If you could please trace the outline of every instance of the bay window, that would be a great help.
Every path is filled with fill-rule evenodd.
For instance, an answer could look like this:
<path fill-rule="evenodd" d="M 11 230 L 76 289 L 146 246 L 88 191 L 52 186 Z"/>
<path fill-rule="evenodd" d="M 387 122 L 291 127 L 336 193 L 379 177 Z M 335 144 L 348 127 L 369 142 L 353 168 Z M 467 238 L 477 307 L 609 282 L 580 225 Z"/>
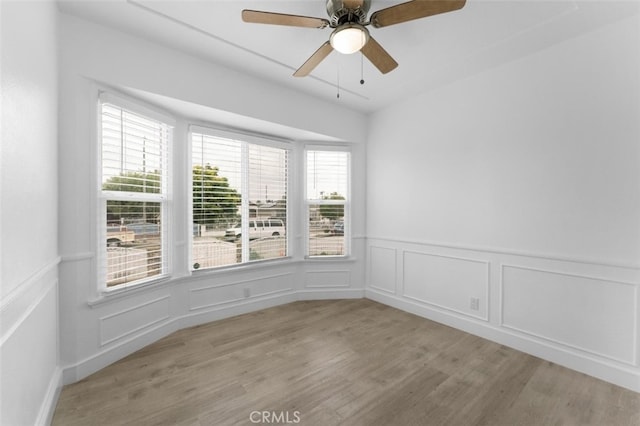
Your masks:
<path fill-rule="evenodd" d="M 177 258 L 175 276 L 180 277 L 199 271 L 294 257 L 290 247 L 298 228 L 303 237 L 299 255 L 310 257 L 340 257 L 349 255 L 350 169 L 350 153 L 343 147 L 320 147 L 316 149 L 285 141 L 192 125 L 179 120 L 177 128 L 183 130 L 174 136 L 175 121 L 169 116 L 122 97 L 102 92 L 99 97 L 98 113 L 97 258 L 98 289 L 106 292 L 158 281 L 172 276 L 172 259 Z M 187 193 L 174 199 L 171 194 L 173 173 L 178 174 L 177 187 L 184 183 Z M 172 160 L 174 137 L 186 141 Z M 297 157 L 301 161 L 300 168 L 290 162 Z M 291 191 L 291 182 L 301 181 Z M 187 245 L 180 237 L 186 231 Z"/>

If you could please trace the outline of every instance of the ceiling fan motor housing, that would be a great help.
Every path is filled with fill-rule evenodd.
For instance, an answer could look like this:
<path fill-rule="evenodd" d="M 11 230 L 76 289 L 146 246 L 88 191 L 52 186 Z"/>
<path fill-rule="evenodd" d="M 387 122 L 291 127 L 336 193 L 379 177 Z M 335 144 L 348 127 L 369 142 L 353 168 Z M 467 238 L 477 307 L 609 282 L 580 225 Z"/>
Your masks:
<path fill-rule="evenodd" d="M 346 23 L 355 23 L 363 25 L 367 22 L 367 14 L 371 5 L 371 0 L 327 0 L 326 6 L 327 12 L 330 18 L 330 26 L 334 28 Z"/>

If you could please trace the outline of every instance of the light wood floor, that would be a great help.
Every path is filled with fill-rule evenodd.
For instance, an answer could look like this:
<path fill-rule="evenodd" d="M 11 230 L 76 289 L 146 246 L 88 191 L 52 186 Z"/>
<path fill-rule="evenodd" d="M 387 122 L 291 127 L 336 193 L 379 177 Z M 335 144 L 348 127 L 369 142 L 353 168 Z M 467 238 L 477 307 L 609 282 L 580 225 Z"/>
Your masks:
<path fill-rule="evenodd" d="M 474 336 L 368 300 L 351 300 L 298 302 L 179 331 L 62 390 L 53 421 L 53 425 L 252 425 L 250 418 L 252 411 L 274 412 L 302 425 L 560 425 L 640 425 L 640 394 L 635 393 Z"/>

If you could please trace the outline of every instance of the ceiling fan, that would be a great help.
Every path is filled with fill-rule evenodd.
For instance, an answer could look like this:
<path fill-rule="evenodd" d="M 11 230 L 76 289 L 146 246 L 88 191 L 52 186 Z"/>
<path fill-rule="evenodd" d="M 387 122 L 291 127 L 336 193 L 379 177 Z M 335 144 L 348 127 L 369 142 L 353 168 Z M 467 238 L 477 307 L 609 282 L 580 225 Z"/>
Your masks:
<path fill-rule="evenodd" d="M 466 0 L 413 0 L 376 11 L 370 17 L 367 22 L 367 14 L 371 5 L 371 0 L 326 0 L 326 8 L 329 19 L 252 10 L 242 10 L 242 18 L 244 22 L 313 28 L 333 28 L 329 41 L 325 42 L 293 75 L 297 77 L 307 76 L 313 69 L 335 49 L 343 54 L 350 54 L 359 51 L 370 60 L 379 71 L 385 74 L 396 68 L 398 64 L 370 34 L 365 26 L 371 25 L 376 28 L 384 27 L 412 20 L 457 10 L 465 6 Z"/>

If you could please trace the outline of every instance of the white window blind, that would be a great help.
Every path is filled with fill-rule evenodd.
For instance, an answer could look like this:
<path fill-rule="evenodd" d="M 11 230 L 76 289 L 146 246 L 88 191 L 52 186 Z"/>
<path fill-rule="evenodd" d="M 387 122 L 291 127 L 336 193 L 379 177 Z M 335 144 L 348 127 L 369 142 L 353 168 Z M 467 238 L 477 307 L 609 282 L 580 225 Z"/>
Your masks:
<path fill-rule="evenodd" d="M 101 207 L 100 234 L 101 244 L 104 248 L 100 261 L 100 281 L 108 288 L 121 287 L 148 281 L 169 273 L 166 249 L 166 229 L 168 174 L 167 157 L 171 136 L 171 126 L 162 122 L 123 108 L 111 102 L 101 101 L 100 108 L 101 185 L 100 190 Z"/>
<path fill-rule="evenodd" d="M 348 229 L 348 221 L 350 157 L 348 152 L 336 151 L 308 150 L 306 154 L 306 198 L 308 219 L 307 252 L 308 256 L 340 256 L 348 254 L 348 241 L 345 237 L 345 233 Z"/>
<path fill-rule="evenodd" d="M 192 209 L 194 228 L 191 253 L 193 270 L 203 269 L 287 256 L 286 222 L 287 218 L 287 208 L 288 150 L 246 142 L 240 135 L 238 139 L 196 132 L 191 132 L 192 156 Z"/>

